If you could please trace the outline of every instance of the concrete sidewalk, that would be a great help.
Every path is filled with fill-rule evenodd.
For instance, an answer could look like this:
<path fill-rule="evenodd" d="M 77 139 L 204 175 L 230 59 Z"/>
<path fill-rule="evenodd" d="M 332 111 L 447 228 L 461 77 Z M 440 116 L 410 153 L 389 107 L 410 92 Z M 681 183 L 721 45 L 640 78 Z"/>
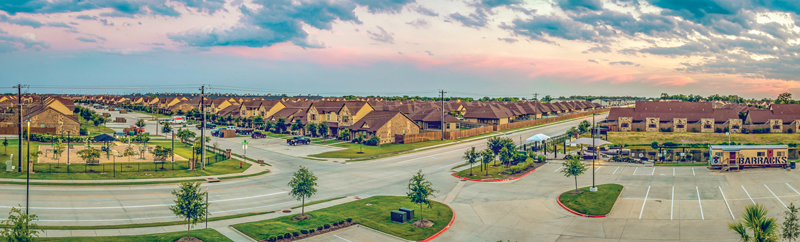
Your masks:
<path fill-rule="evenodd" d="M 159 233 L 180 232 L 185 232 L 187 228 L 186 225 L 173 225 L 171 226 L 137 228 L 115 229 L 73 230 L 45 230 L 41 237 L 84 237 L 107 236 L 134 235 L 142 235 Z M 231 219 L 207 222 L 207 228 L 205 223 L 198 223 L 193 229 L 213 228 L 234 241 L 256 241 L 235 230 L 230 226 L 236 224 L 266 220 L 283 216 L 297 214 L 301 209 L 291 209 L 288 207 L 276 210 L 274 213 Z M 355 197 L 353 196 L 322 203 L 304 207 L 306 212 L 312 211 L 349 202 L 356 201 Z M 291 210 L 291 213 L 283 213 L 282 210 Z"/>
<path fill-rule="evenodd" d="M 241 158 L 236 156 L 231 156 L 232 158 L 249 163 L 251 166 L 243 172 L 239 173 L 205 176 L 191 177 L 169 178 L 138 179 L 127 179 L 105 180 L 49 180 L 31 179 L 31 182 L 40 183 L 62 183 L 85 184 L 114 183 L 141 183 L 163 181 L 178 181 L 198 179 L 216 178 L 220 178 L 254 174 L 268 170 L 271 172 L 267 174 L 275 173 L 275 169 L 270 166 L 261 166 L 261 165 Z M 0 178 L 0 181 L 9 182 L 26 182 L 26 180 L 22 179 Z"/>

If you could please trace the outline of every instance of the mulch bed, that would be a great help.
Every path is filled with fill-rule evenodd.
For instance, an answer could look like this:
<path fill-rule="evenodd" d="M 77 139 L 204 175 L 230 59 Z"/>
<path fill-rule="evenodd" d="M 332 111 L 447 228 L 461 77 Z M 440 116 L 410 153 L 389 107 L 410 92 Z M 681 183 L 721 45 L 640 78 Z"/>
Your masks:
<path fill-rule="evenodd" d="M 331 226 L 331 228 L 327 229 L 320 230 L 316 230 L 316 227 L 314 233 L 304 234 L 299 234 L 299 236 L 294 236 L 290 238 L 284 238 L 279 240 L 275 240 L 275 242 L 283 242 L 299 240 L 318 235 L 334 231 L 336 230 L 345 228 L 358 224 L 357 222 L 346 222 L 345 220 L 344 224 L 335 226 Z M 258 241 L 261 242 L 271 242 L 267 239 L 263 239 L 265 240 Z"/>
<path fill-rule="evenodd" d="M 201 239 L 193 237 L 184 237 L 174 241 L 177 242 L 204 242 Z"/>

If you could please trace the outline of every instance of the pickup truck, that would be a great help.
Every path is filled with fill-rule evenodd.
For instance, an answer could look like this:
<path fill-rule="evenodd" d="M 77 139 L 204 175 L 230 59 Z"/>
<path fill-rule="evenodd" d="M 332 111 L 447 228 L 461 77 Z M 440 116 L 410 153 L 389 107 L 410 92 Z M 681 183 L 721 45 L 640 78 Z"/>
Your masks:
<path fill-rule="evenodd" d="M 254 139 L 265 138 L 266 136 L 265 134 L 260 131 L 255 131 L 251 134 L 251 138 Z"/>
<path fill-rule="evenodd" d="M 213 129 L 217 127 L 215 126 L 217 125 L 213 124 L 206 123 L 206 129 Z M 202 129 L 202 124 L 199 124 L 197 125 L 196 126 L 197 129 Z"/>
<path fill-rule="evenodd" d="M 291 139 L 287 139 L 287 144 L 292 145 L 303 144 L 307 145 L 310 144 L 310 139 L 307 138 L 302 136 L 296 136 Z"/>

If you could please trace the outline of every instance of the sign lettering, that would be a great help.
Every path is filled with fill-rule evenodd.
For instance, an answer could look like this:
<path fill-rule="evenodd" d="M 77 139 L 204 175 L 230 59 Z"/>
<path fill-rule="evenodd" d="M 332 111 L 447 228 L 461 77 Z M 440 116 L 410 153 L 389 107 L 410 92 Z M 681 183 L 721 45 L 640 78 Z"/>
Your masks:
<path fill-rule="evenodd" d="M 789 157 L 783 156 L 779 157 L 739 157 L 737 161 L 740 165 L 776 165 L 787 164 L 788 158 Z"/>

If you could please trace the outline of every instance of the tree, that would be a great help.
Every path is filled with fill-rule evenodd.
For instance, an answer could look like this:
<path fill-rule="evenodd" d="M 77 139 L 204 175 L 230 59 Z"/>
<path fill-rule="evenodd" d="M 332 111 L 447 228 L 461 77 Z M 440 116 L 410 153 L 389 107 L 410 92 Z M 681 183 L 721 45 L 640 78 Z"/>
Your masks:
<path fill-rule="evenodd" d="M 501 163 L 506 165 L 506 169 L 507 168 L 509 167 L 512 160 L 513 160 L 514 154 L 514 150 L 507 149 L 509 148 L 507 147 L 503 147 L 500 151 L 499 153 L 499 157 L 501 161 Z"/>
<path fill-rule="evenodd" d="M 658 149 L 659 143 L 655 141 L 651 143 L 651 148 L 656 149 Z"/>
<path fill-rule="evenodd" d="M 305 129 L 309 132 L 312 137 L 316 137 L 317 133 L 317 124 L 312 122 L 310 122 L 306 125 Z"/>
<path fill-rule="evenodd" d="M 142 119 L 138 119 L 136 123 L 135 124 L 136 126 L 140 128 L 144 128 L 146 125 L 145 121 Z"/>
<path fill-rule="evenodd" d="M 469 149 L 467 149 L 464 153 L 463 159 L 467 161 L 470 165 L 470 176 L 472 176 L 474 175 L 472 171 L 472 164 L 476 163 L 478 160 L 478 152 L 477 154 L 474 146 Z"/>
<path fill-rule="evenodd" d="M 200 190 L 200 182 L 181 182 L 179 189 L 171 192 L 175 197 L 175 205 L 168 207 L 174 214 L 180 218 L 183 218 L 187 220 L 187 237 L 191 237 L 190 235 L 191 227 L 194 225 L 208 214 L 210 214 L 208 210 L 209 202 L 203 200 L 207 193 Z"/>
<path fill-rule="evenodd" d="M 777 103 L 785 103 L 787 104 L 791 102 L 791 93 L 790 93 L 787 92 L 779 94 L 779 95 L 775 101 Z"/>
<path fill-rule="evenodd" d="M 0 239 L 11 242 L 30 242 L 39 237 L 38 234 L 45 231 L 39 229 L 39 225 L 34 222 L 38 220 L 38 215 L 24 213 L 20 208 L 12 207 L 7 220 L 2 221 L 3 227 L 6 227 L 0 233 Z"/>
<path fill-rule="evenodd" d="M 192 139 L 196 137 L 196 133 L 191 131 L 187 129 L 188 130 L 179 129 L 178 133 L 176 135 L 180 140 L 181 143 L 184 143 L 185 147 L 186 145 L 184 142 L 190 139 Z"/>
<path fill-rule="evenodd" d="M 57 163 L 61 164 L 60 163 L 60 157 L 66 149 L 66 144 L 63 143 L 61 139 L 58 139 L 54 145 L 53 148 L 55 157 L 56 155 Z"/>
<path fill-rule="evenodd" d="M 88 163 L 97 159 L 101 156 L 101 154 L 99 150 L 92 148 L 94 147 L 90 147 L 88 148 L 87 148 L 77 152 L 77 153 L 81 158 L 82 159 Z"/>
<path fill-rule="evenodd" d="M 275 127 L 276 130 L 279 134 L 286 130 L 286 119 L 284 118 L 279 116 L 276 122 Z"/>
<path fill-rule="evenodd" d="M 2 144 L 4 147 L 4 155 L 7 154 L 7 148 L 9 144 L 8 140 L 6 140 L 8 139 L 4 137 L 4 140 Z"/>
<path fill-rule="evenodd" d="M 123 152 L 122 156 L 124 157 L 128 157 L 128 161 L 130 162 L 130 157 L 136 155 L 136 153 L 133 147 L 131 146 L 127 146 L 125 150 Z"/>
<path fill-rule="evenodd" d="M 583 120 L 580 124 L 579 123 L 578 130 L 581 134 L 584 133 L 588 132 L 591 125 L 587 120 Z"/>
<path fill-rule="evenodd" d="M 488 175 L 488 165 L 493 161 L 495 156 L 491 149 L 487 147 L 486 149 L 481 152 L 481 156 L 482 160 L 481 161 L 483 164 L 484 168 L 486 172 L 485 175 Z"/>
<path fill-rule="evenodd" d="M 575 137 L 578 132 L 578 129 L 576 127 L 572 127 L 568 129 L 565 133 L 568 137 Z"/>
<path fill-rule="evenodd" d="M 166 161 L 167 158 L 172 155 L 173 151 L 172 152 L 172 148 L 168 148 L 160 146 L 156 146 L 151 152 L 154 156 L 155 160 Z"/>
<path fill-rule="evenodd" d="M 508 144 L 512 144 L 515 142 L 509 138 L 503 138 L 496 136 L 487 140 L 487 147 L 489 147 L 495 155 L 499 155 L 500 150 L 504 147 L 508 146 Z"/>
<path fill-rule="evenodd" d="M 575 182 L 576 192 L 578 188 L 577 185 L 577 176 L 582 175 L 587 169 L 580 159 L 576 157 L 571 157 L 562 164 L 565 168 L 561 170 L 565 177 L 573 177 L 575 178 Z"/>
<path fill-rule="evenodd" d="M 322 122 L 317 125 L 317 133 L 322 137 L 327 137 L 329 132 L 329 128 L 327 123 L 326 122 Z"/>
<path fill-rule="evenodd" d="M 784 212 L 785 215 L 783 224 L 782 233 L 782 237 L 787 240 L 791 242 L 799 238 L 800 236 L 800 224 L 798 221 L 797 212 L 798 214 L 798 208 L 791 203 L 787 208 L 789 210 Z"/>
<path fill-rule="evenodd" d="M 767 217 L 768 210 L 761 204 L 752 204 L 746 206 L 743 215 L 738 221 L 728 224 L 729 230 L 732 230 L 740 236 L 740 240 L 744 242 L 775 242 L 780 241 L 778 226 L 775 218 Z M 748 234 L 748 230 L 752 230 L 752 234 Z"/>
<path fill-rule="evenodd" d="M 304 125 L 303 125 L 301 120 L 300 119 L 296 119 L 291 125 L 291 129 L 292 131 L 296 131 L 304 129 Z"/>
<path fill-rule="evenodd" d="M 428 208 L 432 208 L 432 205 L 428 197 L 432 196 L 435 197 L 432 193 L 438 192 L 432 187 L 432 183 L 426 180 L 420 169 L 416 175 L 415 175 L 409 180 L 407 196 L 412 202 L 420 205 L 420 217 L 419 226 L 415 225 L 415 226 L 420 227 L 425 224 L 423 213 L 423 204 L 428 205 Z"/>
<path fill-rule="evenodd" d="M 252 120 L 252 121 L 256 128 L 257 127 L 263 127 L 264 123 L 264 121 L 263 117 L 259 116 L 255 116 Z"/>
<path fill-rule="evenodd" d="M 296 172 L 294 174 L 292 178 L 288 184 L 291 189 L 289 194 L 298 200 L 302 200 L 301 211 L 301 215 L 297 217 L 300 221 L 311 217 L 304 214 L 304 202 L 305 198 L 309 198 L 317 192 L 317 177 L 310 171 L 306 168 L 300 165 L 300 169 Z"/>
<path fill-rule="evenodd" d="M 166 134 L 171 132 L 172 130 L 172 129 L 169 124 L 168 122 L 165 122 L 162 128 L 162 133 Z"/>
<path fill-rule="evenodd" d="M 341 129 L 339 133 L 339 139 L 342 140 L 349 140 L 351 137 L 351 133 L 349 129 L 345 128 L 346 129 Z"/>
<path fill-rule="evenodd" d="M 271 121 L 267 121 L 265 124 L 265 128 L 264 126 L 265 131 L 272 132 L 271 130 L 275 127 L 275 123 L 274 123 Z"/>

